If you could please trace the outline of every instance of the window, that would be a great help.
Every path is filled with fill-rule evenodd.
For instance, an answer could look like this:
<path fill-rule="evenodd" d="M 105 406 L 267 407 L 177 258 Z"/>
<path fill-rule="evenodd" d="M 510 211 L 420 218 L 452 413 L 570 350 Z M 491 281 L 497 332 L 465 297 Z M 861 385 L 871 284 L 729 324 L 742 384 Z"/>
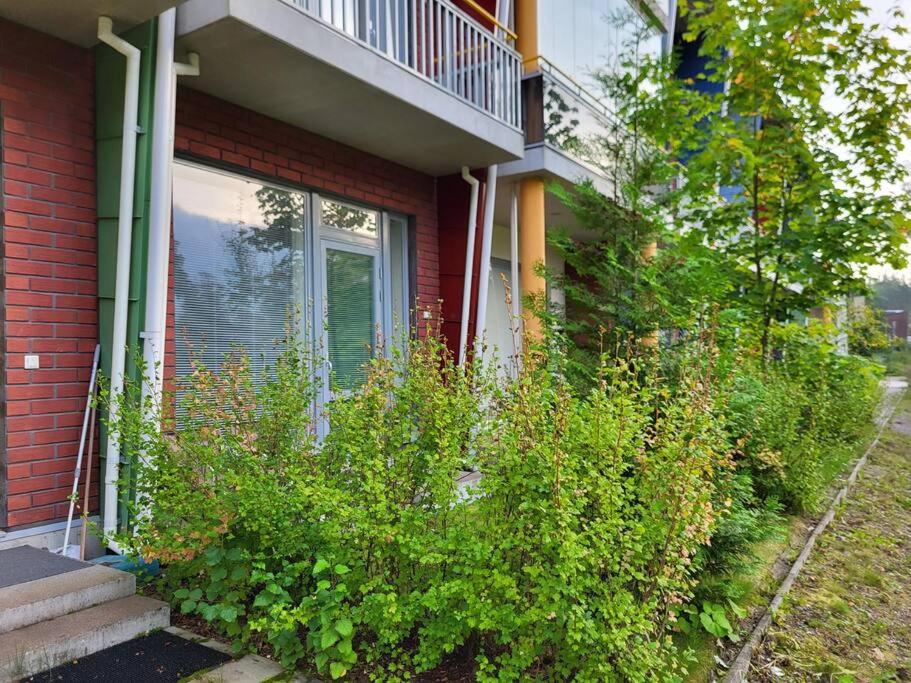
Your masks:
<path fill-rule="evenodd" d="M 376 237 L 378 233 L 378 221 L 377 212 L 344 204 L 337 201 L 327 200 L 320 201 L 321 221 L 324 226 L 337 228 L 368 236 Z"/>
<path fill-rule="evenodd" d="M 244 347 L 257 374 L 268 364 L 274 364 L 278 340 L 284 339 L 286 321 L 304 309 L 304 222 L 306 199 L 304 195 L 266 186 L 258 183 L 192 166 L 180 164 L 175 166 L 174 195 L 174 248 L 176 367 L 178 375 L 188 375 L 194 355 L 208 367 L 216 368 L 234 347 Z"/>
<path fill-rule="evenodd" d="M 309 193 L 275 186 L 188 163 L 174 164 L 174 245 L 176 368 L 178 376 L 188 375 L 194 356 L 211 368 L 218 368 L 231 349 L 242 348 L 249 354 L 255 372 L 274 365 L 288 323 L 292 321 L 323 355 L 341 389 L 357 386 L 364 378 L 363 367 L 378 346 L 377 334 L 391 336 L 394 325 L 407 325 L 407 223 L 404 218 Z"/>
<path fill-rule="evenodd" d="M 342 388 L 351 388 L 364 380 L 363 365 L 371 358 L 371 351 L 375 344 L 374 333 L 376 314 L 374 307 L 375 287 L 375 257 L 371 254 L 331 248 L 327 248 L 325 261 L 328 357 L 337 381 Z"/>
<path fill-rule="evenodd" d="M 639 52 L 660 55 L 662 31 L 644 18 L 641 10 L 635 8 L 636 3 L 629 0 L 541 0 L 538 6 L 538 20 L 540 53 L 546 58 L 577 81 L 597 92 L 600 88 L 591 75 L 601 69 L 613 70 L 619 68 L 620 58 L 628 56 L 639 38 Z"/>

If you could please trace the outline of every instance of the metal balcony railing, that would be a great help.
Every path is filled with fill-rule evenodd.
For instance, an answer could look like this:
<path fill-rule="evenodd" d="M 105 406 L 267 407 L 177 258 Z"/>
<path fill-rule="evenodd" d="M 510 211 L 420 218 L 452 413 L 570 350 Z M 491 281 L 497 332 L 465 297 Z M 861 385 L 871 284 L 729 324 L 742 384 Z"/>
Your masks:
<path fill-rule="evenodd" d="M 350 36 L 517 130 L 521 127 L 520 89 L 522 70 L 520 55 L 499 35 L 503 31 L 497 27 L 487 28 L 447 0 L 283 0 L 318 18 L 333 28 Z"/>

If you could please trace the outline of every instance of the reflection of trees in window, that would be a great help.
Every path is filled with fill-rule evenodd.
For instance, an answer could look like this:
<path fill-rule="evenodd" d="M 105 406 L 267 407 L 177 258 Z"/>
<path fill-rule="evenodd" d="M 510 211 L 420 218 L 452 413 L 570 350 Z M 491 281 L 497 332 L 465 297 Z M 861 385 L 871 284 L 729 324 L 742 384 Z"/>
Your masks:
<path fill-rule="evenodd" d="M 578 117 L 579 111 L 578 106 L 568 104 L 558 88 L 545 81 L 545 98 L 544 105 L 545 127 L 545 138 L 546 142 L 572 154 L 581 151 L 582 144 L 577 131 L 580 122 Z"/>
<path fill-rule="evenodd" d="M 328 353 L 336 379 L 342 388 L 350 388 L 363 382 L 365 377 L 364 364 L 370 361 L 373 350 L 374 325 L 373 256 L 332 249 L 326 249 Z"/>
<path fill-rule="evenodd" d="M 590 95 L 584 88 L 573 81 L 562 81 L 557 74 L 546 74 L 544 84 L 544 105 L 545 141 L 581 161 L 611 175 L 616 174 L 616 165 L 619 158 L 630 153 L 630 133 L 625 125 L 609 113 L 616 96 L 603 83 L 608 79 L 620 83 L 635 77 L 637 64 L 648 50 L 649 44 L 657 34 L 638 12 L 627 6 L 607 12 L 603 18 L 613 31 L 605 47 L 604 65 L 591 75 L 601 90 L 599 96 Z"/>
<path fill-rule="evenodd" d="M 353 207 L 332 201 L 324 200 L 321 203 L 321 216 L 323 224 L 329 226 L 370 235 L 377 235 L 377 216 L 375 212 Z"/>
<path fill-rule="evenodd" d="M 305 198 L 300 195 L 271 188 L 260 188 L 255 193 L 259 210 L 260 225 L 226 221 L 206 215 L 204 208 L 199 215 L 181 211 L 175 215 L 175 255 L 174 262 L 177 323 L 177 352 L 178 374 L 188 373 L 191 356 L 195 354 L 209 367 L 218 367 L 227 353 L 235 346 L 246 349 L 255 371 L 274 363 L 277 350 L 277 341 L 283 338 L 289 317 L 296 314 L 296 269 L 303 266 L 302 237 Z M 189 235 L 207 225 L 215 227 L 216 243 L 200 246 L 198 241 L 180 239 L 182 233 Z M 236 199 L 243 201 L 239 191 Z"/>

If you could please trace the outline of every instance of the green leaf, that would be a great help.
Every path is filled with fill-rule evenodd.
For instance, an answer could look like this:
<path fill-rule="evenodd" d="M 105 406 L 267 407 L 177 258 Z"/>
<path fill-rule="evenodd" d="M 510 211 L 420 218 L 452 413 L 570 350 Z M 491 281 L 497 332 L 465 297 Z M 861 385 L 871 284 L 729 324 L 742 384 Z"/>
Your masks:
<path fill-rule="evenodd" d="M 347 619 L 339 619 L 335 624 L 335 630 L 342 636 L 347 638 L 351 636 L 353 632 L 353 625 L 351 621 Z"/>
<path fill-rule="evenodd" d="M 343 663 L 339 662 L 332 662 L 330 665 L 330 674 L 333 679 L 337 679 L 345 675 L 347 671 L 347 667 Z"/>
<path fill-rule="evenodd" d="M 742 619 L 746 617 L 747 613 L 746 609 L 738 605 L 731 600 L 728 600 L 728 604 L 731 610 L 738 619 Z"/>
<path fill-rule="evenodd" d="M 181 604 L 180 608 L 182 614 L 188 614 L 196 609 L 197 603 L 195 600 L 189 599 L 185 599 Z"/>
<path fill-rule="evenodd" d="M 180 588 L 174 592 L 174 597 L 178 599 L 186 599 L 189 595 L 189 590 L 185 588 Z"/>
<path fill-rule="evenodd" d="M 190 591 L 188 596 L 190 599 L 198 601 L 202 596 L 202 589 L 198 588 L 195 588 L 191 591 Z"/>
<path fill-rule="evenodd" d="M 314 565 L 312 572 L 312 575 L 315 576 L 323 572 L 329 567 L 329 563 L 324 559 L 320 558 Z"/>
<path fill-rule="evenodd" d="M 337 575 L 343 575 L 349 573 L 350 569 L 346 566 L 341 564 L 335 564 L 334 570 Z"/>
<path fill-rule="evenodd" d="M 224 566 L 216 566 L 211 573 L 211 577 L 214 582 L 218 582 L 221 581 L 227 577 L 228 571 Z"/>
<path fill-rule="evenodd" d="M 236 619 L 238 614 L 238 608 L 232 605 L 226 605 L 221 607 L 220 614 L 221 619 L 228 622 L 232 622 Z"/>
<path fill-rule="evenodd" d="M 223 549 L 216 547 L 210 547 L 205 552 L 205 557 L 206 563 L 210 566 L 215 566 L 222 560 L 224 553 Z"/>
<path fill-rule="evenodd" d="M 274 602 L 274 598 L 269 592 L 265 591 L 261 591 L 256 597 L 253 604 L 254 607 L 265 607 L 270 605 Z"/>
<path fill-rule="evenodd" d="M 338 634 L 333 630 L 324 630 L 321 635 L 320 646 L 323 650 L 327 649 L 336 643 L 339 639 Z"/>

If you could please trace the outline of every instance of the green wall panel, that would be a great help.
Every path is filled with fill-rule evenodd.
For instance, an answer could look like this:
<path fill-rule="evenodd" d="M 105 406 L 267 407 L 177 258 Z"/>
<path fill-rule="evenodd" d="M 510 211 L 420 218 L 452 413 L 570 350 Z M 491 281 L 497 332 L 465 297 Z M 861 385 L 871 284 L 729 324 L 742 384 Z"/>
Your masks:
<path fill-rule="evenodd" d="M 102 347 L 101 366 L 105 377 L 110 375 L 116 275 L 124 90 L 126 59 L 107 45 L 100 44 L 96 49 L 96 160 L 97 170 L 99 339 Z M 128 306 L 126 377 L 134 382 L 139 380 L 137 361 L 142 352 L 140 333 L 144 320 L 150 181 L 151 134 L 154 94 L 154 69 L 156 30 L 155 19 L 120 34 L 141 51 L 136 167 Z M 121 478 L 126 484 L 120 498 L 120 519 L 122 528 L 129 522 L 126 504 L 133 486 L 129 453 L 121 453 Z M 102 425 L 102 473 L 106 456 L 106 431 Z"/>

